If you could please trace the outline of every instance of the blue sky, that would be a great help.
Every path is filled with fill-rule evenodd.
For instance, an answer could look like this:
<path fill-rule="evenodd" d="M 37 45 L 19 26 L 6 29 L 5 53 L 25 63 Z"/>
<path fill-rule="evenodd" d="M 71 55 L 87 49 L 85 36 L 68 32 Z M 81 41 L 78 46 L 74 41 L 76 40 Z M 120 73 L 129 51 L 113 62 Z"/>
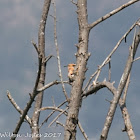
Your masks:
<path fill-rule="evenodd" d="M 6 90 L 9 90 L 19 106 L 23 109 L 29 98 L 29 93 L 32 92 L 37 70 L 37 55 L 31 43 L 31 40 L 37 41 L 38 28 L 43 4 L 43 0 L 29 0 L 0 0 L 0 40 L 1 44 L 0 59 L 1 68 L 0 69 L 0 113 L 1 111 L 0 119 L 0 132 L 12 132 L 19 118 L 19 114 L 13 107 L 6 96 Z M 86 74 L 86 82 L 92 73 L 96 70 L 98 65 L 100 65 L 122 36 L 139 17 L 140 2 L 138 2 L 98 25 L 91 31 L 89 41 L 89 52 L 92 52 L 87 66 L 89 69 Z M 75 63 L 75 56 L 76 48 L 74 45 L 78 40 L 78 30 L 76 8 L 69 0 L 61 1 L 63 0 L 58 0 L 56 4 L 57 6 L 57 25 L 58 39 L 61 61 L 62 69 L 64 80 L 67 80 L 67 70 L 64 66 L 70 63 Z M 84 99 L 79 118 L 82 125 L 90 139 L 98 140 L 102 129 L 109 106 L 109 103 L 104 100 L 106 99 L 111 100 L 113 95 L 106 89 L 100 91 L 95 95 L 90 96 Z M 133 66 L 131 78 L 127 99 L 127 106 L 137 139 L 140 139 L 139 129 L 140 123 L 139 119 L 140 117 L 140 112 L 139 108 L 140 104 L 139 86 L 140 80 L 139 76 L 140 66 L 140 61 L 136 61 Z M 97 1 L 88 1 L 88 19 L 90 23 L 130 0 L 116 0 L 112 2 L 112 0 L 99 0 Z M 116 88 L 124 68 L 128 53 L 128 48 L 132 41 L 133 35 L 133 31 L 127 38 L 127 43 L 123 42 L 112 58 L 112 81 L 116 81 L 115 86 Z M 126 134 L 121 132 L 121 130 L 124 126 L 122 116 L 119 108 L 118 107 L 115 116 L 109 135 L 108 140 L 116 140 L 121 139 L 126 140 L 128 139 Z M 61 86 L 54 86 L 45 92 L 43 106 L 52 105 L 52 101 L 50 101 L 51 96 L 53 96 L 57 105 L 61 103 L 64 99 L 64 96 L 61 90 Z M 46 54 L 47 56 L 51 54 L 56 56 L 55 48 L 53 40 L 53 19 L 49 16 L 46 29 Z M 46 83 L 59 79 L 58 74 L 56 57 L 54 57 L 48 62 L 47 69 L 47 74 Z M 107 65 L 103 70 L 99 79 L 101 81 L 105 78 L 107 78 L 108 70 L 107 72 Z M 30 132 L 29 126 L 25 123 L 21 129 L 20 133 Z M 53 128 L 48 129 L 46 123 L 41 130 L 42 132 L 46 131 L 50 132 L 57 128 L 51 127 Z M 41 115 L 41 122 L 47 117 L 48 112 L 43 112 Z M 83 139 L 83 138 L 78 129 L 78 139 Z M 65 86 L 69 95 L 70 92 L 70 86 Z M 64 123 L 64 116 L 58 120 Z M 140 56 L 140 52 L 139 48 L 136 56 Z M 33 110 L 31 110 L 28 115 L 31 116 Z M 53 14 L 52 7 L 49 14 Z M 61 127 L 60 129 L 55 131 L 63 130 Z"/>

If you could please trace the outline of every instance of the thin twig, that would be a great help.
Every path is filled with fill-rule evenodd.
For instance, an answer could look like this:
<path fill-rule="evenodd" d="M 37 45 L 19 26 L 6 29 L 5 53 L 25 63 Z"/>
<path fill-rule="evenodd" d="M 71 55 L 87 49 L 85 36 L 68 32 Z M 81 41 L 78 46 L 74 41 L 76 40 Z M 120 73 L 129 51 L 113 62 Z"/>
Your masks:
<path fill-rule="evenodd" d="M 32 40 L 31 42 L 33 45 L 38 55 L 39 55 L 40 52 L 39 51 L 37 44 Z"/>
<path fill-rule="evenodd" d="M 83 128 L 82 127 L 82 126 L 78 120 L 78 126 L 83 135 L 85 139 L 85 140 L 89 140 L 88 137 L 85 132 Z"/>
<path fill-rule="evenodd" d="M 83 90 L 84 91 L 85 91 L 94 77 L 97 73 L 98 72 L 98 68 L 91 76 L 89 79 L 89 80 Z"/>
<path fill-rule="evenodd" d="M 86 85 L 84 89 L 82 90 L 85 91 L 94 77 L 96 76 L 95 80 L 96 78 L 96 82 L 98 78 L 101 70 L 107 63 L 108 61 L 114 53 L 116 51 L 123 40 L 126 39 L 126 38 L 128 35 L 137 24 L 138 23 L 138 19 L 129 29 L 122 37 L 118 42 L 111 52 L 110 53 L 103 62 L 98 68 L 91 76 L 89 79 L 89 80 Z"/>
<path fill-rule="evenodd" d="M 111 79 L 111 61 L 109 61 L 109 75 L 108 80 L 110 83 Z"/>
<path fill-rule="evenodd" d="M 36 113 L 41 111 L 48 110 L 54 110 L 59 112 L 63 112 L 63 114 L 67 115 L 67 112 L 62 109 L 61 109 L 57 107 L 49 106 L 47 107 L 43 107 L 39 109 Z"/>
<path fill-rule="evenodd" d="M 70 0 L 73 4 L 77 6 L 77 3 L 75 2 L 73 1 L 75 0 Z"/>
<path fill-rule="evenodd" d="M 9 100 L 18 112 L 22 115 L 23 114 L 23 110 L 19 107 L 11 95 L 9 91 L 7 91 L 7 96 Z M 29 116 L 27 115 L 26 114 L 25 118 L 29 125 L 31 126 L 31 120 Z"/>
<path fill-rule="evenodd" d="M 130 28 L 119 41 L 112 51 L 105 60 L 99 68 L 99 69 L 95 78 L 95 82 L 96 82 L 100 74 L 101 70 L 102 67 L 107 64 L 107 63 L 110 59 L 113 54 L 117 49 L 123 40 L 124 38 L 125 40 L 127 36 L 130 32 L 137 24 L 138 19 Z"/>
<path fill-rule="evenodd" d="M 119 12 L 125 8 L 139 1 L 140 1 L 140 0 L 130 0 L 130 1 L 126 3 L 114 10 L 100 18 L 94 22 L 89 25 L 90 30 L 91 29 L 97 25 L 110 17 Z"/>
<path fill-rule="evenodd" d="M 113 102 L 107 99 L 104 99 L 111 104 Z"/>
<path fill-rule="evenodd" d="M 119 104 L 122 114 L 124 121 L 124 125 L 125 123 L 127 134 L 128 132 L 129 139 L 133 138 L 133 140 L 135 140 L 135 136 L 132 125 L 130 119 L 128 111 L 126 107 L 126 105 L 124 101 L 122 101 L 124 100 L 120 98 L 119 100 Z M 117 93 L 117 89 L 112 85 L 114 85 L 114 81 L 113 83 L 111 83 L 107 81 L 102 81 L 104 82 L 97 83 L 94 88 L 93 86 L 90 90 L 83 94 L 83 97 L 86 96 L 93 94 L 102 88 L 106 87 L 106 89 L 107 87 L 110 92 L 111 90 L 111 92 L 115 97 Z M 112 104 L 112 101 L 111 102 Z"/>
<path fill-rule="evenodd" d="M 56 124 L 59 124 L 60 126 L 64 127 L 66 126 L 58 121 L 56 121 Z"/>
<path fill-rule="evenodd" d="M 112 123 L 112 119 L 113 120 L 117 105 L 120 99 L 124 88 L 126 84 L 127 80 L 132 68 L 134 58 L 138 47 L 140 42 L 140 29 L 137 34 L 134 34 L 134 38 L 133 41 L 132 46 L 129 47 L 129 55 L 125 66 L 124 71 L 121 77 L 117 90 L 117 94 L 115 94 L 112 100 L 112 103 L 111 104 L 108 112 L 107 115 L 105 122 L 100 138 L 100 140 L 106 140 L 108 135 L 109 130 Z M 129 138 L 129 139 L 133 139 L 131 138 L 135 136 L 130 135 L 132 134 L 128 132 L 130 131 L 127 131 Z"/>
<path fill-rule="evenodd" d="M 54 14 L 53 18 L 54 20 L 54 40 L 56 48 L 57 56 L 58 68 L 60 80 L 62 84 L 62 89 L 66 99 L 68 102 L 68 96 L 66 92 L 65 87 L 63 80 L 62 72 L 61 69 L 61 65 L 59 51 L 57 38 L 57 34 L 56 21 L 57 23 L 56 18 L 56 5 L 55 0 L 53 0 Z"/>
<path fill-rule="evenodd" d="M 56 81 L 58 80 L 51 82 L 48 84 L 47 84 L 41 88 L 36 90 L 38 91 L 36 92 L 41 92 L 50 87 L 54 85 L 61 84 L 61 81 Z M 63 83 L 65 83 L 69 84 L 69 82 L 67 81 L 63 81 Z"/>
<path fill-rule="evenodd" d="M 49 56 L 45 58 L 44 63 L 47 63 L 53 56 L 54 55 L 49 55 Z"/>
<path fill-rule="evenodd" d="M 87 91 L 84 92 L 82 96 L 83 98 L 93 94 L 97 92 L 99 90 L 105 87 L 107 87 L 113 94 L 115 91 L 114 84 L 115 82 L 110 83 L 110 82 L 104 80 L 103 82 L 99 82 L 94 86 Z"/>
<path fill-rule="evenodd" d="M 44 123 L 46 123 L 51 116 L 55 113 L 55 110 L 53 110 L 48 116 L 41 124 L 39 128 L 41 128 L 42 127 Z M 59 108 L 64 105 L 67 101 L 68 100 L 65 101 L 59 105 L 58 106 L 57 108 Z"/>
<path fill-rule="evenodd" d="M 137 57 L 137 58 L 132 61 L 134 62 L 140 59 L 140 57 Z"/>
<path fill-rule="evenodd" d="M 15 134 L 18 134 L 20 128 L 24 120 L 26 115 L 27 115 L 27 113 L 29 110 L 31 106 L 34 101 L 35 98 L 37 94 L 36 90 L 38 85 L 39 79 L 41 72 L 42 57 L 39 55 L 38 59 L 39 59 L 38 73 L 37 76 L 35 83 L 35 84 L 32 94 L 30 95 L 30 99 L 27 104 L 23 111 L 23 113 L 20 118 L 18 122 L 14 131 L 13 132 L 14 135 L 11 136 L 11 140 L 15 140 L 17 135 Z"/>
<path fill-rule="evenodd" d="M 98 71 L 95 78 L 94 82 L 96 83 L 98 79 L 101 72 L 102 66 L 98 66 Z M 107 63 L 103 64 L 106 65 L 106 64 Z"/>
<path fill-rule="evenodd" d="M 64 112 L 59 113 L 54 119 L 48 126 L 49 127 L 59 118 L 63 113 L 64 115 L 64 113 L 68 108 L 67 106 L 67 108 L 62 111 Z"/>

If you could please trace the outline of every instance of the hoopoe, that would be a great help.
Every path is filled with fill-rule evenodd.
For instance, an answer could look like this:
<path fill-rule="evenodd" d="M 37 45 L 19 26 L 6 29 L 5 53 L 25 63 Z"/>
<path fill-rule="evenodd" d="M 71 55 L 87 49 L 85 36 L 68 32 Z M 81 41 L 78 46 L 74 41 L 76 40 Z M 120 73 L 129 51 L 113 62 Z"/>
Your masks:
<path fill-rule="evenodd" d="M 69 82 L 73 82 L 74 74 L 74 66 L 75 68 L 76 64 L 68 64 L 68 74 Z"/>

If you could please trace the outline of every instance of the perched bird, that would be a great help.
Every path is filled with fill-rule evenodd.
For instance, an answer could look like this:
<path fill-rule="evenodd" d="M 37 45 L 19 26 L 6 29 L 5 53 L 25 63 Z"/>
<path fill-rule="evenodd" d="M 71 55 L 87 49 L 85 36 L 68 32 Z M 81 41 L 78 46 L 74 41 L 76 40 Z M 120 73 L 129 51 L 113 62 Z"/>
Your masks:
<path fill-rule="evenodd" d="M 70 84 L 72 81 L 73 83 L 74 77 L 74 67 L 77 65 L 75 64 L 68 64 L 67 68 L 68 66 L 68 76 Z"/>

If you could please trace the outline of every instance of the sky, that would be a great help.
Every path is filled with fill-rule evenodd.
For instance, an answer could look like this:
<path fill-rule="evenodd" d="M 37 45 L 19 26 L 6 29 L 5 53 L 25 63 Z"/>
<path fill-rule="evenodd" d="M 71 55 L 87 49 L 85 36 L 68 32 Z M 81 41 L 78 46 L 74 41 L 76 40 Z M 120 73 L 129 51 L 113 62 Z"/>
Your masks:
<path fill-rule="evenodd" d="M 35 82 L 38 64 L 37 61 L 37 55 L 35 50 L 31 43 L 32 39 L 37 43 L 38 30 L 43 4 L 43 0 L 0 0 L 0 43 L 1 41 L 0 62 L 1 65 L 0 70 L 0 134 L 7 132 L 12 133 L 20 116 L 19 114 L 11 104 L 6 95 L 8 89 L 18 105 L 23 109 L 28 101 L 29 99 L 29 93 L 31 93 Z M 88 69 L 84 86 L 91 75 L 95 72 L 97 68 L 103 61 L 124 34 L 139 17 L 140 1 L 131 6 L 96 26 L 90 33 L 89 44 L 89 51 L 91 55 L 87 65 Z M 76 10 L 76 6 L 71 3 L 70 0 L 57 0 L 56 4 L 57 16 L 57 32 L 63 78 L 64 80 L 68 80 L 67 75 L 67 68 L 64 66 L 70 63 L 75 63 L 76 46 L 74 45 L 78 43 L 78 28 Z M 79 115 L 79 119 L 90 140 L 98 140 L 102 130 L 110 103 L 105 100 L 112 100 L 112 94 L 106 89 L 101 89 L 96 95 L 92 95 L 83 100 L 83 103 Z M 128 110 L 137 140 L 140 139 L 140 119 L 140 108 L 139 110 L 140 102 L 139 103 L 140 96 L 139 92 L 140 82 L 139 74 L 140 68 L 140 61 L 136 61 L 133 65 L 131 76 L 131 79 L 126 102 Z M 46 80 L 46 84 L 52 81 L 59 80 L 58 73 L 56 54 L 53 35 L 53 20 L 51 16 L 49 16 L 47 20 L 46 31 L 46 56 L 53 55 L 54 57 L 47 63 Z M 117 87 L 125 65 L 128 54 L 128 47 L 132 44 L 133 30 L 127 38 L 127 43 L 122 42 L 119 48 L 112 58 L 111 65 L 112 63 L 111 81 L 115 81 L 115 87 Z M 88 1 L 88 22 L 91 23 L 111 11 L 130 0 L 114 0 L 116 1 L 108 0 L 99 0 L 97 1 Z M 127 134 L 120 131 L 124 128 L 123 118 L 118 106 L 108 137 L 108 140 L 128 140 Z M 56 105 L 58 105 L 65 100 L 60 84 L 59 86 L 54 86 L 44 92 L 43 106 L 52 106 L 53 104 L 51 98 L 54 98 Z M 47 128 L 47 123 L 41 129 L 41 133 L 60 132 L 62 133 L 58 140 L 64 139 L 63 138 L 63 128 L 58 126 L 53 125 L 51 128 Z M 108 77 L 108 67 L 106 66 L 102 71 L 99 81 L 102 81 Z M 30 133 L 30 129 L 27 123 L 24 123 L 21 128 L 20 134 L 24 133 L 25 134 Z M 40 123 L 46 118 L 50 111 L 45 111 L 41 113 Z M 83 140 L 84 139 L 78 128 L 77 139 Z M 60 122 L 65 123 L 65 115 L 58 119 Z M 66 85 L 67 94 L 70 95 L 70 86 Z M 28 114 L 31 118 L 32 115 L 34 104 Z M 53 10 L 51 6 L 49 15 L 53 15 Z M 140 56 L 140 49 L 138 49 L 136 57 Z M 24 140 L 28 138 L 17 138 L 20 140 Z M 3 140 L 8 138 L 2 138 Z M 56 113 L 53 117 L 55 117 Z M 49 122 L 51 122 L 50 118 Z"/>

